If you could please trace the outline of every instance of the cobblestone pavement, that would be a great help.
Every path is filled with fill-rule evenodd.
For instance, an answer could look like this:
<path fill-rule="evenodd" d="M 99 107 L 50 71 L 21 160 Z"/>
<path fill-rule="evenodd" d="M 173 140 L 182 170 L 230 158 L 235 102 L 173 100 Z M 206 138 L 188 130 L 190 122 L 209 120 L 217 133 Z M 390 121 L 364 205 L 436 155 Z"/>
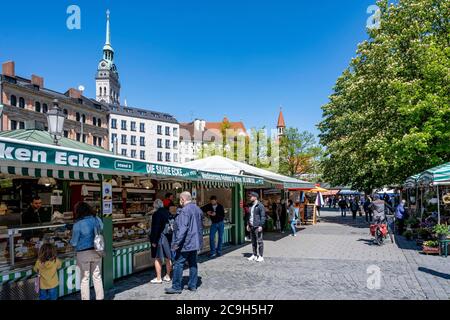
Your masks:
<path fill-rule="evenodd" d="M 200 258 L 199 273 L 201 283 L 197 292 L 193 293 L 186 290 L 180 295 L 164 295 L 164 288 L 170 285 L 150 285 L 149 281 L 155 276 L 153 271 L 144 272 L 118 281 L 108 297 L 116 300 L 179 299 L 185 300 L 224 299 L 242 300 L 255 299 L 261 300 L 272 299 L 303 300 L 308 299 L 352 299 L 375 300 L 406 299 L 448 299 L 450 295 L 450 276 L 449 259 L 436 256 L 427 256 L 420 254 L 414 242 L 398 237 L 395 245 L 388 241 L 381 247 L 373 244 L 363 217 L 358 217 L 355 223 L 351 217 L 341 218 L 337 211 L 322 211 L 322 220 L 318 225 L 302 227 L 297 237 L 292 237 L 287 234 L 267 233 L 265 237 L 265 259 L 263 263 L 250 262 L 245 259 L 251 251 L 250 243 L 240 247 L 229 248 L 222 257 L 210 260 L 205 257 Z M 367 269 L 371 266 L 378 266 L 381 271 L 381 282 L 378 289 L 368 289 L 368 276 Z M 187 281 L 188 269 L 183 273 Z"/>

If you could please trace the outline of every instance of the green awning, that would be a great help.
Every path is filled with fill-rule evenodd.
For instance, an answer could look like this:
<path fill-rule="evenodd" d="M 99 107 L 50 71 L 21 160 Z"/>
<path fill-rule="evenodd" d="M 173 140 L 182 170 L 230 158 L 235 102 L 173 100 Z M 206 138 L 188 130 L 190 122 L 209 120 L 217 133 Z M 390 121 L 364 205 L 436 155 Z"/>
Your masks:
<path fill-rule="evenodd" d="M 417 174 L 407 178 L 404 184 L 404 187 L 407 188 L 415 188 L 418 182 L 418 180 L 420 176 L 420 174 Z"/>
<path fill-rule="evenodd" d="M 425 185 L 429 184 L 436 185 L 450 185 L 450 163 L 445 163 L 445 164 L 429 169 L 420 174 L 418 181 L 422 184 Z"/>

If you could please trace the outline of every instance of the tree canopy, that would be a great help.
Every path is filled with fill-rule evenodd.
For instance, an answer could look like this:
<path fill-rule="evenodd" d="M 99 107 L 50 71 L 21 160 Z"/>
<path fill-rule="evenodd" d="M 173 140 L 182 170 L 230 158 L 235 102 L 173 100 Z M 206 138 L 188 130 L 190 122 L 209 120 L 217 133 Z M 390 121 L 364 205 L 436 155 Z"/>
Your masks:
<path fill-rule="evenodd" d="M 351 61 L 349 66 L 338 79 L 328 103 L 323 106 L 323 119 L 319 126 L 321 143 L 326 147 L 326 156 L 322 163 L 323 173 L 332 184 L 350 185 L 354 188 L 367 191 L 390 184 L 401 184 L 407 177 L 450 160 L 450 0 L 400 0 L 395 6 L 384 0 L 378 2 L 381 13 L 379 28 L 368 30 L 369 39 L 358 45 L 357 54 Z"/>

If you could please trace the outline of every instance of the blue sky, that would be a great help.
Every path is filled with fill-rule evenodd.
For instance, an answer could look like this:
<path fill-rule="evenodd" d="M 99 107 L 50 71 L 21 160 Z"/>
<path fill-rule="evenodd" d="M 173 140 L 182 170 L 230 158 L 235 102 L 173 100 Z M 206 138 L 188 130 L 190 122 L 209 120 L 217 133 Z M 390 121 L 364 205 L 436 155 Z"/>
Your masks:
<path fill-rule="evenodd" d="M 282 104 L 287 125 L 318 133 L 315 126 L 321 119 L 321 105 L 325 104 L 337 78 L 355 54 L 357 43 L 367 39 L 365 26 L 369 15 L 365 10 L 376 1 L 365 0 L 291 1 L 218 0 L 164 1 L 109 1 L 60 0 L 56 1 L 9 1 L 2 4 L 3 17 L 0 21 L 0 61 L 16 60 L 16 73 L 29 78 L 32 73 L 44 76 L 46 87 L 64 92 L 71 87 L 86 86 L 85 96 L 93 97 L 95 90 L 95 73 L 105 39 L 105 12 L 108 7 L 111 11 L 112 44 L 116 53 L 115 60 L 120 74 L 122 103 L 126 98 L 128 105 L 172 113 L 182 122 L 198 118 L 219 122 L 225 115 L 231 120 L 244 121 L 247 127 L 275 127 L 280 104 Z M 81 30 L 68 30 L 66 8 L 74 3 L 81 8 Z"/>

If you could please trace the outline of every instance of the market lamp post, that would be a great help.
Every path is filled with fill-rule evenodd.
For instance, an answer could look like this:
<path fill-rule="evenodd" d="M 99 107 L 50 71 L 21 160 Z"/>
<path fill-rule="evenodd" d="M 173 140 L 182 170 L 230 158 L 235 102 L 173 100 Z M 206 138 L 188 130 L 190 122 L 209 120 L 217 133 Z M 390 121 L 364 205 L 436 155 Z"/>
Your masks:
<path fill-rule="evenodd" d="M 59 140 L 63 137 L 63 132 L 64 124 L 66 117 L 59 107 L 57 99 L 53 99 L 53 108 L 47 112 L 48 132 L 49 130 L 50 135 L 53 137 L 55 145 L 58 145 Z"/>

